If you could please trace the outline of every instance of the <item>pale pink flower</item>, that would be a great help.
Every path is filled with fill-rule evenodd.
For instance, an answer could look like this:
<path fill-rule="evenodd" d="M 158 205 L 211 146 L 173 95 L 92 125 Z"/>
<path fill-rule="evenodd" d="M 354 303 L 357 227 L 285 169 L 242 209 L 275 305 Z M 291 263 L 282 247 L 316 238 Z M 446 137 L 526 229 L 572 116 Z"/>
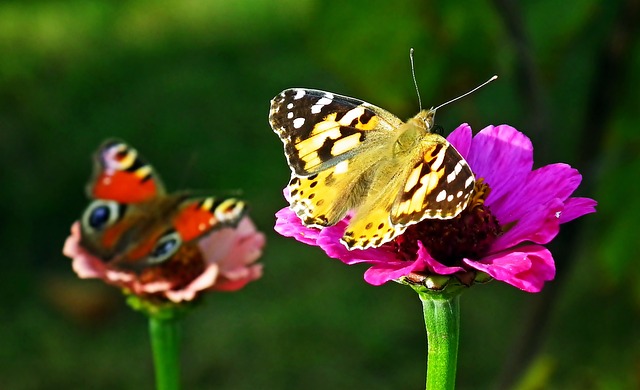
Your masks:
<path fill-rule="evenodd" d="M 249 217 L 244 217 L 236 228 L 225 228 L 215 231 L 198 241 L 197 245 L 203 256 L 205 265 L 201 265 L 200 271 L 196 276 L 189 272 L 186 280 L 180 269 L 176 269 L 175 275 L 167 271 L 160 273 L 140 273 L 114 268 L 100 259 L 94 256 L 81 246 L 80 241 L 81 234 L 79 222 L 75 222 L 72 226 L 70 235 L 65 242 L 63 253 L 73 259 L 72 266 L 79 278 L 98 278 L 108 283 L 122 288 L 131 293 L 139 296 L 175 302 L 191 301 L 202 292 L 209 290 L 230 291 L 239 289 L 262 276 L 262 264 L 255 263 L 261 255 L 265 240 L 265 235 L 257 230 Z"/>

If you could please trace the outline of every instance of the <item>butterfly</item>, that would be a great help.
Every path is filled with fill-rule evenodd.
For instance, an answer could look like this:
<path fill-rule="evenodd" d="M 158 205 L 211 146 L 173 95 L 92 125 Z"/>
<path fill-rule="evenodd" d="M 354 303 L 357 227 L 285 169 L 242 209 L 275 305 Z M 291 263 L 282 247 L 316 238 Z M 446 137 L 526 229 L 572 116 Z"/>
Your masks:
<path fill-rule="evenodd" d="M 292 173 L 288 187 L 291 207 L 305 226 L 320 228 L 334 225 L 349 215 L 348 225 L 340 241 L 349 249 L 363 249 L 380 246 L 403 233 L 406 228 L 425 219 L 448 219 L 456 217 L 469 204 L 476 180 L 467 163 L 456 149 L 442 136 L 433 132 L 435 109 L 422 110 L 406 123 L 384 109 L 358 99 L 319 90 L 296 88 L 285 90 L 271 100 L 269 119 L 271 127 L 283 142 L 285 155 Z"/>
<path fill-rule="evenodd" d="M 87 251 L 115 269 L 128 270 L 139 273 L 145 270 L 163 267 L 165 271 L 169 270 L 198 273 L 203 270 L 205 265 L 197 245 L 199 239 L 217 229 L 236 226 L 247 210 L 245 202 L 233 198 L 219 199 L 212 197 L 195 197 L 186 192 L 167 194 L 156 172 L 134 148 L 119 140 L 106 140 L 94 155 L 94 172 L 86 190 L 92 200 L 81 216 L 81 244 Z"/>

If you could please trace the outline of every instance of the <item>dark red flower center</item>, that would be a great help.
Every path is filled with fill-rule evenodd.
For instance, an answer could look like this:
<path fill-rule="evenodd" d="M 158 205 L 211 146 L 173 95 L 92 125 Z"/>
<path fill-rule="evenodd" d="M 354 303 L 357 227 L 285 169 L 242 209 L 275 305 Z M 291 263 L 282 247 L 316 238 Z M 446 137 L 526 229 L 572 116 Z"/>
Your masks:
<path fill-rule="evenodd" d="M 461 265 L 462 258 L 478 259 L 487 253 L 492 243 L 502 232 L 500 224 L 488 207 L 484 205 L 484 201 L 488 195 L 490 190 L 487 184 L 480 178 L 476 183 L 474 190 L 474 195 L 468 207 L 459 214 L 456 218 L 447 220 L 428 219 L 407 228 L 405 232 L 394 240 L 400 258 L 410 261 L 415 260 L 418 248 L 418 241 L 420 241 L 434 259 L 447 266 L 454 266 Z"/>
<path fill-rule="evenodd" d="M 178 290 L 184 288 L 205 271 L 205 263 L 198 247 L 193 243 L 184 243 L 178 251 L 169 260 L 157 265 L 143 269 L 139 276 L 139 280 L 143 283 L 164 282 L 168 282 L 173 290 Z"/>

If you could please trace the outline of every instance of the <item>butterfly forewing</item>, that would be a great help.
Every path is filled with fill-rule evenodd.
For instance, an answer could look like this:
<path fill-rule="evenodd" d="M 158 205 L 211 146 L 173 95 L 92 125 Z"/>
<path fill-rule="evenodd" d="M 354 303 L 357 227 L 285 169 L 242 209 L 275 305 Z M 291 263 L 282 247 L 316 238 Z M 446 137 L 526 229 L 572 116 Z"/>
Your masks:
<path fill-rule="evenodd" d="M 86 190 L 91 198 L 112 200 L 122 203 L 135 203 L 147 201 L 165 193 L 164 187 L 152 166 L 133 148 L 122 141 L 115 139 L 104 141 L 94 156 L 94 169 L 93 178 Z"/>
<path fill-rule="evenodd" d="M 272 127 L 284 143 L 285 154 L 293 173 L 299 176 L 311 175 L 324 170 L 362 152 L 369 145 L 381 144 L 374 139 L 389 136 L 394 129 L 402 123 L 399 119 L 379 108 L 357 99 L 318 90 L 300 89 L 287 89 L 272 100 L 269 119 Z"/>

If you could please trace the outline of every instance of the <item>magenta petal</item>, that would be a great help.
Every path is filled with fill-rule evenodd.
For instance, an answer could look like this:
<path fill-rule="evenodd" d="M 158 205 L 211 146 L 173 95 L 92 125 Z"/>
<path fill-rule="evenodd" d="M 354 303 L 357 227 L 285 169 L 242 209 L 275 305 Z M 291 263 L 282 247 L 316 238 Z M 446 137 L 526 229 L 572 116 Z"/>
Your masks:
<path fill-rule="evenodd" d="M 545 244 L 551 241 L 559 233 L 559 220 L 557 216 L 563 209 L 563 203 L 558 199 L 554 199 L 531 210 L 516 222 L 514 226 L 495 240 L 492 246 L 492 252 L 500 251 L 509 248 L 526 241 L 538 244 Z"/>
<path fill-rule="evenodd" d="M 455 148 L 465 159 L 469 152 L 471 146 L 472 140 L 472 129 L 468 124 L 464 123 L 459 126 L 453 131 L 450 134 L 447 139 Z"/>
<path fill-rule="evenodd" d="M 537 209 L 541 204 L 545 204 L 553 199 L 566 200 L 575 190 L 581 182 L 581 176 L 578 171 L 566 164 L 560 163 L 545 166 L 530 172 L 525 183 L 521 186 L 513 191 L 508 198 L 502 199 L 489 205 L 492 211 L 502 224 L 514 221 L 531 212 L 532 209 Z"/>
<path fill-rule="evenodd" d="M 485 202 L 488 206 L 504 197 L 510 196 L 513 191 L 522 186 L 533 165 L 533 147 L 529 138 L 511 126 L 505 125 L 489 126 L 478 133 L 473 139 L 467 160 L 477 179 L 482 177 L 492 190 Z"/>
<path fill-rule="evenodd" d="M 342 236 L 347 225 L 345 221 L 341 221 L 333 226 L 327 227 L 322 230 L 317 240 L 317 245 L 321 247 L 326 253 L 330 257 L 338 259 L 345 263 L 350 265 L 364 262 L 373 264 L 386 263 L 397 261 L 395 253 L 390 250 L 390 246 L 386 245 L 376 248 L 371 248 L 364 250 L 359 249 L 349 250 L 339 241 Z"/>
<path fill-rule="evenodd" d="M 450 267 L 442 264 L 436 260 L 431 256 L 423 245 L 421 241 L 418 241 L 418 253 L 417 251 L 418 256 L 417 259 L 422 261 L 425 266 L 423 269 L 418 269 L 415 271 L 430 271 L 437 274 L 444 275 L 449 275 L 453 274 L 457 272 L 464 272 L 465 270 L 461 267 Z"/>
<path fill-rule="evenodd" d="M 583 198 L 577 197 L 568 199 L 565 203 L 564 208 L 560 215 L 559 219 L 561 224 L 565 223 L 584 215 L 596 212 L 595 207 L 598 203 L 594 200 L 589 198 Z"/>
<path fill-rule="evenodd" d="M 316 241 L 321 230 L 304 226 L 298 216 L 290 208 L 283 208 L 276 213 L 276 223 L 273 230 L 286 237 L 291 237 L 299 241 L 309 245 L 316 245 Z"/>
<path fill-rule="evenodd" d="M 419 268 L 423 264 L 419 259 L 413 262 L 403 261 L 397 261 L 382 263 L 372 266 L 365 272 L 364 277 L 365 281 L 370 284 L 376 286 L 381 285 L 389 281 L 398 279 L 409 274 L 414 271 L 415 268 Z"/>
<path fill-rule="evenodd" d="M 364 277 L 367 282 L 373 285 L 380 285 L 391 280 L 396 280 L 408 275 L 413 272 L 423 272 L 427 271 L 442 275 L 450 275 L 459 272 L 466 271 L 461 267 L 448 267 L 438 262 L 430 256 L 420 241 L 419 243 L 418 255 L 415 261 L 389 260 L 376 264 L 367 270 Z"/>
<path fill-rule="evenodd" d="M 487 273 L 496 279 L 507 283 L 528 292 L 539 292 L 542 288 L 545 282 L 553 279 L 555 275 L 555 267 L 552 255 L 546 248 L 538 245 L 528 245 L 509 252 L 500 253 L 484 258 L 480 261 L 475 261 L 467 259 L 463 260 L 466 264 L 476 269 Z"/>

